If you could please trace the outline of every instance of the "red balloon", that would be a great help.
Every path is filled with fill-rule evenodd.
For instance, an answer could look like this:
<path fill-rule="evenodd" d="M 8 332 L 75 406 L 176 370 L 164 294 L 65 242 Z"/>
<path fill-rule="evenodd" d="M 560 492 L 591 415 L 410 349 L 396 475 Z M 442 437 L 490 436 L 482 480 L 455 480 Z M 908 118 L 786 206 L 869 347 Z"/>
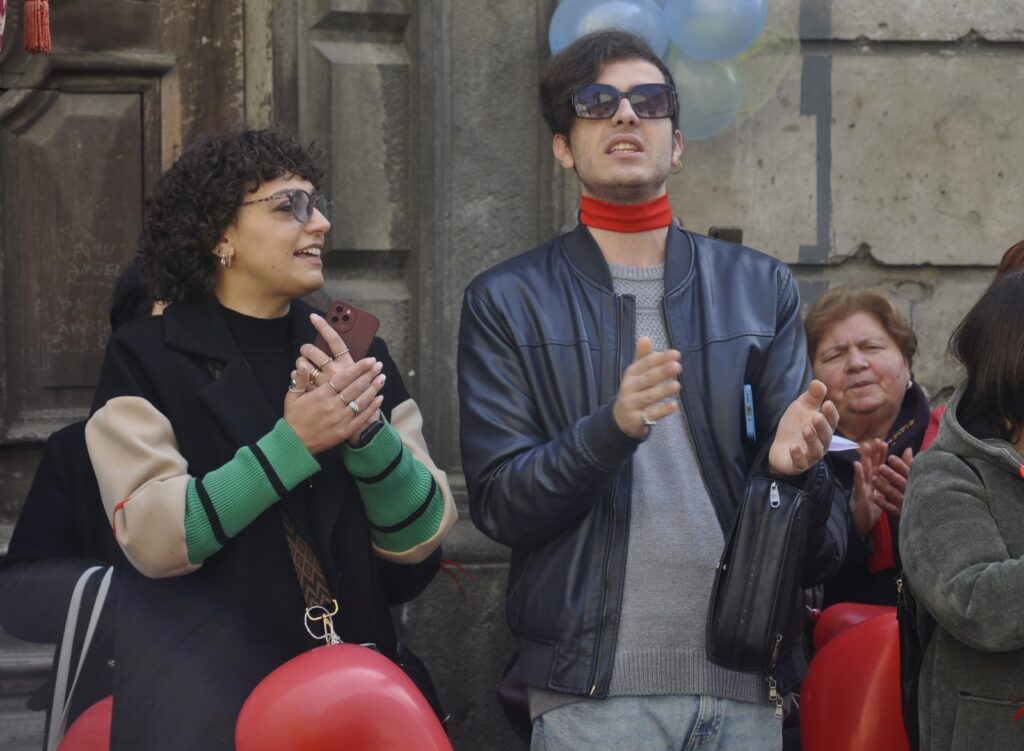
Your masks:
<path fill-rule="evenodd" d="M 65 734 L 58 747 L 57 751 L 108 751 L 110 746 L 113 697 L 108 696 L 91 706 L 78 717 Z"/>
<path fill-rule="evenodd" d="M 800 717 L 802 748 L 807 751 L 908 751 L 909 746 L 903 723 L 901 703 L 898 626 L 895 613 L 886 613 L 855 625 L 835 635 L 814 657 L 800 693 Z"/>
<path fill-rule="evenodd" d="M 857 603 L 838 603 L 825 609 L 814 625 L 813 636 L 815 651 L 820 651 L 825 644 L 838 633 L 857 624 L 885 613 L 895 613 L 895 607 Z"/>
<path fill-rule="evenodd" d="M 327 748 L 349 751 L 453 751 L 446 734 L 426 700 L 406 674 L 390 660 L 373 650 L 352 644 L 323 646 L 302 654 L 283 664 L 261 681 L 246 700 L 237 721 L 235 738 L 238 751 L 320 751 Z"/>

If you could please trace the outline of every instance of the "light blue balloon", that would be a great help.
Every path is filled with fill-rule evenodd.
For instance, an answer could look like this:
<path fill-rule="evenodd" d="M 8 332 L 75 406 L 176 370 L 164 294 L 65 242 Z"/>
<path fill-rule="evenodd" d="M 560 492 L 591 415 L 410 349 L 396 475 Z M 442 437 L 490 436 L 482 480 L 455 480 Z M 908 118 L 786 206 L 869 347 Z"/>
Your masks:
<path fill-rule="evenodd" d="M 764 29 L 767 18 L 767 0 L 667 0 L 664 9 L 665 24 L 671 40 L 678 48 L 689 56 L 705 60 L 721 60 L 733 57 L 747 49 L 760 35 Z"/>
<path fill-rule="evenodd" d="M 670 50 L 665 61 L 675 81 L 679 106 L 680 128 L 684 142 L 709 138 L 723 131 L 733 123 L 742 106 L 742 84 L 731 61 L 707 61 L 687 56 L 674 46 Z"/>
<path fill-rule="evenodd" d="M 657 0 L 563 0 L 554 11 L 549 28 L 549 43 L 552 53 L 557 53 L 577 39 L 589 33 L 601 30 L 616 28 L 632 32 L 644 38 L 657 56 L 661 57 L 669 46 L 669 38 L 665 28 L 663 11 Z"/>

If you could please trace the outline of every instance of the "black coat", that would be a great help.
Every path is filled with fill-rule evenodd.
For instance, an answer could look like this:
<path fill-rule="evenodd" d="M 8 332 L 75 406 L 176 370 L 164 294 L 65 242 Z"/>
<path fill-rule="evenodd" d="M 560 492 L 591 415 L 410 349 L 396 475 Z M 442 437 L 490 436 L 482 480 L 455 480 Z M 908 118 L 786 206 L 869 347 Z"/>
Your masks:
<path fill-rule="evenodd" d="M 128 565 L 121 568 L 112 749 L 232 749 L 235 719 L 250 690 L 278 665 L 316 645 L 304 629 L 304 605 L 275 503 L 191 574 L 150 580 Z M 222 311 L 211 296 L 192 303 L 171 305 L 161 317 L 140 321 L 120 329 L 109 344 L 93 409 L 120 395 L 142 396 L 169 420 L 191 476 L 200 477 L 230 460 L 241 446 L 253 444 L 273 427 L 281 410 L 270 405 L 229 332 Z M 341 605 L 334 627 L 345 642 L 375 642 L 385 655 L 394 656 L 396 641 L 378 561 L 373 555 L 363 503 L 336 447 L 317 456 L 322 469 L 308 480 L 309 537 L 319 553 L 329 586 Z M 375 339 L 369 353 L 385 364 L 384 414 L 409 397 L 382 340 Z M 291 305 L 290 322 L 293 350 L 315 338 L 307 304 L 297 301 Z"/>
<path fill-rule="evenodd" d="M 59 644 L 62 638 L 69 601 L 78 579 L 90 566 L 122 564 L 126 561 L 115 539 L 105 513 L 84 441 L 84 422 L 78 422 L 53 433 L 48 440 L 13 533 L 6 559 L 0 567 L 0 624 L 9 634 L 31 642 Z M 89 706 L 112 692 L 113 683 L 114 631 L 115 596 L 111 590 L 81 672 L 69 712 L 68 725 Z M 72 671 L 77 666 L 79 651 L 101 576 L 95 573 L 84 592 L 76 632 L 76 641 L 72 656 Z M 52 700 L 58 651 L 49 679 L 29 701 L 30 709 L 49 709 Z"/>

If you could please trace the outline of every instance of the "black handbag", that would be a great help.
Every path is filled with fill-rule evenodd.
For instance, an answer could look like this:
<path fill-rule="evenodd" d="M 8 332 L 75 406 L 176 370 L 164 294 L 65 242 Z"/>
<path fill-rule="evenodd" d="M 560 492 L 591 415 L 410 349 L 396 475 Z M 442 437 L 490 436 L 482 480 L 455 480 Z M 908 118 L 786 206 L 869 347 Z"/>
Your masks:
<path fill-rule="evenodd" d="M 810 519 L 810 499 L 804 491 L 771 476 L 764 471 L 770 440 L 759 453 L 747 482 L 746 491 L 717 567 L 709 605 L 706 652 L 711 661 L 734 670 L 763 673 L 768 683 L 769 698 L 776 702 L 777 715 L 781 716 L 781 700 L 772 676 L 781 655 L 799 634 L 803 624 L 804 603 L 801 576 Z"/>

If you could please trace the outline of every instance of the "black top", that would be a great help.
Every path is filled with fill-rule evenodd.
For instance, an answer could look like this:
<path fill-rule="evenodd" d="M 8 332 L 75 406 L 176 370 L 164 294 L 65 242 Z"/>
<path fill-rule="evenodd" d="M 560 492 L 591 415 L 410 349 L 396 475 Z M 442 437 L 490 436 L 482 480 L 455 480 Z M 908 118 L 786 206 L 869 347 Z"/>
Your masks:
<path fill-rule="evenodd" d="M 299 353 L 291 350 L 289 319 L 288 315 L 274 319 L 264 319 L 252 317 L 221 306 L 231 334 L 248 364 L 275 415 L 282 416 L 284 399 L 294 365 Z"/>
<path fill-rule="evenodd" d="M 299 351 L 292 348 L 289 315 L 274 319 L 257 318 L 220 306 L 231 334 L 275 416 L 282 417 L 285 396 Z M 294 521 L 296 526 L 323 560 L 323 552 L 317 545 L 308 506 L 310 483 L 302 483 L 284 497 L 279 506 Z"/>

